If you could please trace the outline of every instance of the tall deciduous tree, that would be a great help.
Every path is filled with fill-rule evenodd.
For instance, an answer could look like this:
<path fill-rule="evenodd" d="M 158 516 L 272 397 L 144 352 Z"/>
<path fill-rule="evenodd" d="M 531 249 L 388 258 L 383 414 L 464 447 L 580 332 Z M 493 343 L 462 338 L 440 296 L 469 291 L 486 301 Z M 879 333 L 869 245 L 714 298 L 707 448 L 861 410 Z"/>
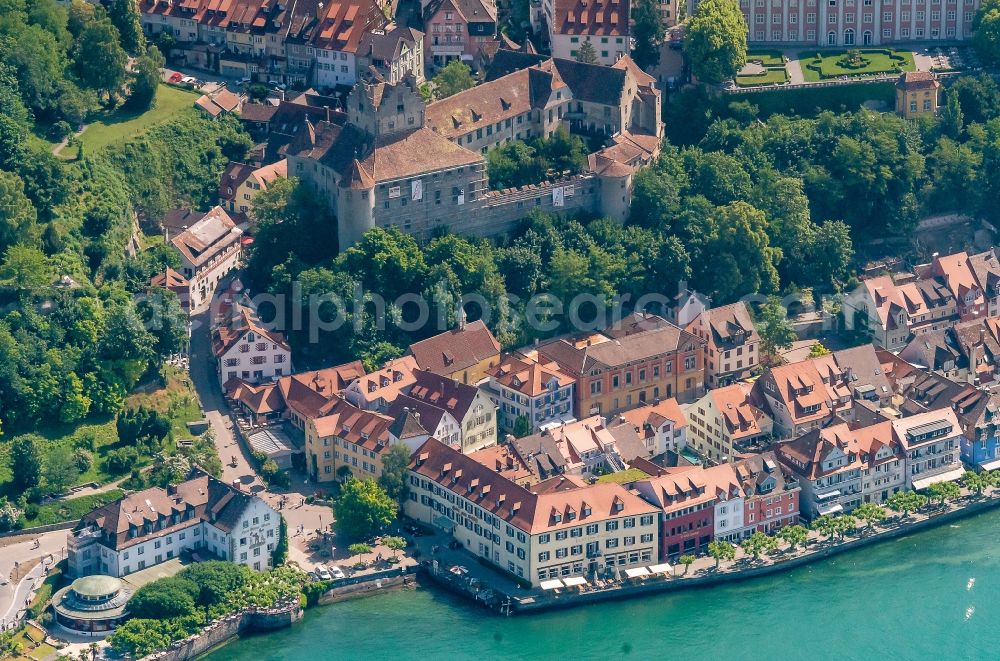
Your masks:
<path fill-rule="evenodd" d="M 775 359 L 779 350 L 790 348 L 797 336 L 787 318 L 787 311 L 776 296 L 771 296 L 766 303 L 761 306 L 755 324 L 761 339 L 761 352 L 765 355 Z"/>
<path fill-rule="evenodd" d="M 130 105 L 138 110 L 145 110 L 150 108 L 154 105 L 161 78 L 161 69 L 165 64 L 165 59 L 156 46 L 151 45 L 143 55 L 137 59 L 135 66 L 135 74 L 133 79 L 129 101 Z"/>
<path fill-rule="evenodd" d="M 4 250 L 10 245 L 29 241 L 36 232 L 36 210 L 24 192 L 24 182 L 18 175 L 11 172 L 0 170 L 0 250 Z"/>
<path fill-rule="evenodd" d="M 68 446 L 58 445 L 48 450 L 44 464 L 44 480 L 47 489 L 55 493 L 62 493 L 72 486 L 79 477 L 79 471 L 72 451 Z"/>
<path fill-rule="evenodd" d="M 702 81 L 713 83 L 719 83 L 735 76 L 736 72 L 746 64 L 747 42 L 747 25 L 736 0 L 701 0 L 688 26 L 685 38 L 685 50 L 695 76 Z"/>
<path fill-rule="evenodd" d="M 342 486 L 340 494 L 333 506 L 337 528 L 353 539 L 363 539 L 373 535 L 393 521 L 398 511 L 398 504 L 372 479 L 361 481 L 350 477 Z"/>
<path fill-rule="evenodd" d="M 1000 0 L 985 0 L 981 4 L 973 22 L 973 45 L 979 56 L 989 63 L 995 63 L 1000 62 Z"/>
<path fill-rule="evenodd" d="M 393 445 L 383 454 L 382 461 L 383 468 L 378 483 L 387 495 L 401 505 L 406 501 L 409 488 L 407 467 L 410 457 L 410 452 L 406 445 L 398 443 Z"/>
<path fill-rule="evenodd" d="M 658 64 L 660 59 L 659 47 L 665 35 L 665 29 L 660 11 L 661 6 L 659 0 L 637 0 L 634 6 L 633 13 L 634 25 L 631 31 L 636 43 L 632 56 L 638 66 L 644 69 Z"/>
<path fill-rule="evenodd" d="M 93 20 L 87 24 L 77 41 L 73 54 L 77 72 L 82 82 L 89 87 L 103 94 L 114 95 L 120 90 L 126 81 L 128 56 L 120 44 L 118 31 L 109 20 Z"/>
<path fill-rule="evenodd" d="M 23 492 L 33 488 L 39 486 L 42 475 L 42 460 L 39 444 L 40 438 L 32 434 L 17 437 L 10 445 L 10 463 L 12 475 L 11 483 L 17 491 Z"/>
<path fill-rule="evenodd" d="M 445 98 L 475 86 L 475 80 L 472 75 L 471 69 L 460 60 L 453 60 L 446 65 L 432 80 L 435 87 L 434 94 L 436 98 Z"/>
<path fill-rule="evenodd" d="M 108 7 L 108 16 L 119 32 L 122 47 L 129 53 L 137 54 L 142 52 L 145 46 L 145 38 L 141 26 L 137 0 L 113 0 Z"/>

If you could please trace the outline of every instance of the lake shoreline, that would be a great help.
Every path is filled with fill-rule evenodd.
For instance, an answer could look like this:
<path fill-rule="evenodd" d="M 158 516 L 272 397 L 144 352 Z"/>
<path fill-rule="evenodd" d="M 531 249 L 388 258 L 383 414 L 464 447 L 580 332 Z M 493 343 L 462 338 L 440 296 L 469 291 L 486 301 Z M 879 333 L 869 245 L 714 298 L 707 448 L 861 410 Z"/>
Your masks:
<path fill-rule="evenodd" d="M 421 565 L 421 574 L 440 587 L 499 615 L 532 614 L 552 610 L 573 608 L 594 603 L 632 599 L 643 596 L 692 589 L 706 588 L 723 584 L 740 582 L 784 572 L 825 559 L 937 527 L 961 519 L 977 515 L 1000 507 L 1000 490 L 991 494 L 973 498 L 963 505 L 921 513 L 922 518 L 910 520 L 868 535 L 850 536 L 842 541 L 825 540 L 816 544 L 807 552 L 784 558 L 780 556 L 754 563 L 734 564 L 733 568 L 708 571 L 699 575 L 659 576 L 642 579 L 628 579 L 613 587 L 576 592 L 569 589 L 556 593 L 535 588 L 517 594 L 501 592 L 492 588 L 470 588 L 444 568 L 438 567 L 437 571 L 427 565 Z"/>

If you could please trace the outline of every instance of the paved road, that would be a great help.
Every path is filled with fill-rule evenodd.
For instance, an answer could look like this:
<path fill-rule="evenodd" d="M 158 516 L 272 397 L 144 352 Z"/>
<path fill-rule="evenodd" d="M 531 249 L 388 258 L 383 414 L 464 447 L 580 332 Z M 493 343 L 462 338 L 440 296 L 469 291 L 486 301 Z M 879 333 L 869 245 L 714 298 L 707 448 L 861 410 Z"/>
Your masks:
<path fill-rule="evenodd" d="M 257 493 L 265 490 L 265 485 L 255 473 L 249 460 L 236 440 L 216 372 L 215 364 L 211 350 L 210 311 L 206 308 L 194 314 L 192 321 L 191 353 L 189 362 L 192 381 L 207 419 L 210 423 L 215 435 L 215 443 L 219 456 L 223 463 L 223 479 L 229 483 L 239 480 L 244 489 Z M 236 461 L 235 466 L 230 462 L 234 457 Z"/>
<path fill-rule="evenodd" d="M 23 570 L 14 576 L 15 563 L 28 563 L 35 559 L 52 554 L 62 557 L 66 541 L 67 532 L 63 530 L 41 534 L 15 543 L 0 547 L 0 578 L 5 584 L 0 586 L 0 624 L 6 625 L 14 619 L 19 611 L 23 610 L 25 602 L 33 594 L 35 582 L 42 576 L 42 566 L 38 565 L 25 578 Z M 34 549 L 34 542 L 37 538 L 40 547 Z"/>

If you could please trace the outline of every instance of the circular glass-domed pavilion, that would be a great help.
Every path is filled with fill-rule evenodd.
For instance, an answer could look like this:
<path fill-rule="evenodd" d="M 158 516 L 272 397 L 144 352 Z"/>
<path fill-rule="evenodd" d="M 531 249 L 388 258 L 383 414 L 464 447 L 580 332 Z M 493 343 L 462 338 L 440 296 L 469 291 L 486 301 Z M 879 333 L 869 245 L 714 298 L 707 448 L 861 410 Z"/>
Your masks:
<path fill-rule="evenodd" d="M 126 605 L 131 593 L 122 580 L 111 576 L 103 575 L 93 575 L 76 579 L 71 585 L 60 590 L 53 598 L 53 609 L 56 620 L 62 627 L 79 634 L 97 636 L 109 634 L 127 618 Z"/>

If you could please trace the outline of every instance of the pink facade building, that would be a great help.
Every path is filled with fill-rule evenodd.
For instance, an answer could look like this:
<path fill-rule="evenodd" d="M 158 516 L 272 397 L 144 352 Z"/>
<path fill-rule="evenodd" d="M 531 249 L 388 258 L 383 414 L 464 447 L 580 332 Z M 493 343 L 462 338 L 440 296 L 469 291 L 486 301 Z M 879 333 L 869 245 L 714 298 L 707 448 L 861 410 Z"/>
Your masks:
<path fill-rule="evenodd" d="M 748 39 L 752 43 L 785 43 L 833 47 L 870 46 L 914 42 L 963 40 L 971 37 L 973 20 L 980 0 L 738 0 L 749 29 Z"/>

